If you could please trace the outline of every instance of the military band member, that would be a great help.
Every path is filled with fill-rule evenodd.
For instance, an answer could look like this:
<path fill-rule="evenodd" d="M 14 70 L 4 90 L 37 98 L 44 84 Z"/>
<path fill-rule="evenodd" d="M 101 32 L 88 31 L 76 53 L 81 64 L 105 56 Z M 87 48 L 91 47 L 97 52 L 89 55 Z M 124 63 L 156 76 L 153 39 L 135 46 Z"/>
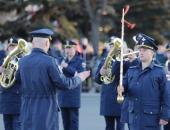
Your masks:
<path fill-rule="evenodd" d="M 112 75 L 114 78 L 114 79 L 111 83 L 107 84 L 103 83 L 102 79 L 101 81 L 101 76 L 106 75 L 104 74 L 108 72 L 107 71 L 104 67 L 105 58 L 103 59 L 99 65 L 96 73 L 95 80 L 98 84 L 102 84 L 100 102 L 100 115 L 104 116 L 106 124 L 106 126 L 105 130 L 119 130 L 124 130 L 124 123 L 121 123 L 120 120 L 121 109 L 121 105 L 117 103 L 117 87 L 119 83 L 120 69 L 120 61 L 117 60 L 115 55 L 111 61 L 111 67 Z M 125 73 L 129 65 L 129 62 L 125 61 L 127 62 L 124 62 L 124 73 Z M 110 48 L 112 48 L 114 47 L 114 43 L 112 37 L 111 38 L 109 44 Z M 115 125 L 116 125 L 116 129 L 115 129 Z"/>
<path fill-rule="evenodd" d="M 165 69 L 167 77 L 167 81 L 168 79 L 167 84 L 169 95 L 169 99 L 170 97 L 170 42 L 166 47 L 166 54 L 168 59 L 167 60 L 165 65 Z M 170 119 L 168 123 L 168 124 L 164 126 L 164 130 L 170 130 Z"/>
<path fill-rule="evenodd" d="M 20 113 L 21 99 L 20 83 L 16 82 L 10 88 L 6 88 L 0 87 L 0 113 L 3 114 L 3 118 L 5 130 L 20 130 L 21 122 L 19 118 L 20 117 Z M 7 54 L 11 52 L 18 44 L 18 42 L 17 38 L 13 37 L 8 40 L 7 50 Z"/>
<path fill-rule="evenodd" d="M 21 126 L 21 130 L 58 130 L 58 107 L 56 98 L 56 94 L 59 88 L 60 89 L 73 89 L 79 86 L 79 84 L 83 81 L 89 76 L 90 72 L 89 71 L 81 72 L 83 73 L 78 73 L 75 77 L 69 78 L 65 77 L 61 72 L 58 67 L 55 61 L 55 59 L 47 54 L 48 48 L 49 50 L 51 36 L 53 35 L 53 31 L 49 29 L 40 29 L 34 31 L 30 33 L 33 37 L 32 45 L 33 43 L 33 49 L 30 55 L 26 56 L 22 59 L 20 61 L 19 65 L 20 67 L 16 78 L 22 83 L 22 94 L 21 115 L 21 119 L 22 123 Z"/>
<path fill-rule="evenodd" d="M 63 122 L 64 130 L 78 130 L 79 128 L 79 112 L 80 104 L 81 84 L 77 88 L 70 90 L 64 91 L 60 91 L 58 95 L 59 105 L 61 109 L 62 117 Z M 83 65 L 83 61 L 82 57 L 78 54 L 76 52 L 76 44 L 74 41 L 70 40 L 68 40 L 64 46 L 65 49 L 66 59 L 62 61 L 61 65 L 63 74 L 67 77 L 74 77 L 75 74 L 80 72 L 84 71 Z"/>
<path fill-rule="evenodd" d="M 170 42 L 166 47 L 166 52 L 167 60 L 165 64 L 165 70 L 167 75 L 167 79 L 168 77 L 169 79 L 170 77 L 169 78 L 168 75 L 169 77 L 170 75 Z"/>
<path fill-rule="evenodd" d="M 128 96 L 126 95 L 124 95 L 124 99 L 125 98 L 122 105 L 121 110 L 121 119 L 120 119 L 122 123 L 127 123 L 128 125 Z M 127 54 L 127 59 L 129 62 L 129 67 L 132 66 L 138 65 L 139 64 L 139 60 L 137 56 L 137 54 L 131 52 L 135 52 L 131 49 L 128 49 L 128 54 L 127 52 L 128 56 Z"/>
<path fill-rule="evenodd" d="M 137 34 L 134 38 L 138 45 L 139 49 L 139 58 L 141 63 L 139 65 L 132 67 L 129 68 L 124 79 L 123 88 L 118 88 L 118 93 L 123 92 L 128 95 L 128 121 L 130 128 L 130 130 L 160 130 L 160 125 L 166 125 L 168 122 L 169 117 L 168 112 L 168 111 L 170 107 L 170 102 L 169 102 L 167 89 L 166 82 L 167 82 L 165 73 L 162 67 L 153 63 L 154 52 L 158 49 L 155 43 L 155 40 L 143 34 Z"/>
<path fill-rule="evenodd" d="M 62 42 L 61 41 L 57 39 L 57 40 L 54 41 L 53 45 L 49 48 L 48 53 L 49 55 L 55 58 L 56 58 L 56 59 L 59 65 L 60 63 L 61 65 L 61 62 L 63 58 L 64 57 L 63 52 Z"/>

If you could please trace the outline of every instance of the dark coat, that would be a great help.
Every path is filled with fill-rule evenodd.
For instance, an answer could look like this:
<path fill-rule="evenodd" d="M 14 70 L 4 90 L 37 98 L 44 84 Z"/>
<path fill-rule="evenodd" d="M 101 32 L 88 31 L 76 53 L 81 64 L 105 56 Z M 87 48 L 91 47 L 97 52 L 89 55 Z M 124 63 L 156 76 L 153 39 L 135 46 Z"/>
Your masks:
<path fill-rule="evenodd" d="M 121 104 L 118 104 L 117 101 L 117 87 L 119 83 L 120 69 L 120 62 L 118 61 L 112 61 L 112 75 L 116 77 L 115 78 L 113 82 L 109 84 L 104 84 L 101 80 L 100 70 L 103 65 L 105 61 L 105 59 L 103 59 L 100 64 L 97 70 L 95 77 L 95 81 L 100 84 L 102 84 L 101 92 L 100 103 L 100 114 L 106 116 L 120 116 L 121 108 Z M 129 63 L 128 62 L 124 62 L 124 73 L 125 73 L 129 65 Z"/>
<path fill-rule="evenodd" d="M 3 114 L 18 114 L 20 113 L 21 101 L 21 93 L 20 88 L 21 88 L 20 84 L 16 82 L 14 85 L 7 89 L 4 88 L 0 86 L 0 113 Z"/>
<path fill-rule="evenodd" d="M 21 82 L 22 86 L 22 94 L 21 115 L 21 122 L 22 120 L 21 130 L 58 130 L 58 106 L 56 98 L 56 95 L 57 89 L 73 89 L 78 86 L 81 82 L 81 79 L 77 76 L 73 78 L 66 78 L 60 71 L 57 65 L 56 64 L 55 59 L 50 56 L 47 55 L 43 50 L 36 48 L 34 48 L 31 54 L 21 59 L 19 64 L 20 68 L 17 75 L 17 80 Z"/>
<path fill-rule="evenodd" d="M 168 90 L 169 100 L 170 98 L 170 80 L 168 80 L 167 83 Z M 168 124 L 164 126 L 164 130 L 170 130 L 170 118 Z M 169 112 L 169 117 L 170 115 L 170 110 Z"/>
<path fill-rule="evenodd" d="M 167 82 L 165 73 L 162 67 L 159 66 L 153 63 L 151 65 L 143 70 L 142 71 L 141 65 L 139 65 L 134 67 L 130 67 L 124 79 L 125 94 L 126 92 L 128 96 L 128 113 L 129 115 L 128 122 L 132 130 L 151 130 L 149 129 L 159 130 L 159 120 L 161 119 L 168 120 L 169 116 L 168 114 L 169 112 L 170 105 L 168 97 L 168 93 L 166 84 Z"/>
<path fill-rule="evenodd" d="M 63 54 L 58 50 L 57 50 L 54 48 L 49 48 L 48 53 L 49 55 L 55 58 L 58 62 L 58 64 L 60 64 L 64 58 Z"/>
<path fill-rule="evenodd" d="M 168 77 L 167 85 L 169 98 L 170 100 L 170 79 Z M 168 124 L 164 126 L 164 130 L 170 130 L 170 118 Z M 168 64 L 168 71 L 170 71 L 170 61 Z M 169 112 L 169 117 L 170 115 L 170 110 Z"/>
<path fill-rule="evenodd" d="M 6 55 L 4 50 L 0 50 L 0 65 L 2 65 L 3 61 L 6 56 Z"/>
<path fill-rule="evenodd" d="M 64 91 L 60 91 L 58 95 L 59 105 L 61 107 L 78 107 L 79 109 L 80 105 L 80 96 L 81 90 L 80 86 L 81 86 L 80 84 L 79 87 L 76 88 L 71 90 Z M 74 77 L 74 76 L 76 72 L 78 73 L 83 71 L 84 69 L 82 65 L 83 63 L 83 61 L 81 57 L 82 56 L 76 55 L 70 60 L 72 61 L 68 61 L 66 58 L 66 63 L 68 63 L 68 67 L 62 69 L 63 73 L 66 77 Z"/>
<path fill-rule="evenodd" d="M 126 123 L 128 123 L 128 96 L 126 95 L 124 95 L 124 101 L 122 105 L 121 112 L 121 122 Z M 129 68 L 131 66 L 135 66 L 139 64 L 139 59 L 137 58 L 131 62 L 129 62 Z"/>
<path fill-rule="evenodd" d="M 0 86 L 0 113 L 3 114 L 18 114 L 20 113 L 21 99 L 21 93 L 20 88 L 21 88 L 20 84 L 16 81 L 13 86 L 9 87 L 11 88 L 6 89 Z M 0 56 L 1 54 L 0 59 L 0 65 L 2 65 L 3 61 L 3 60 L 5 57 L 5 52 L 3 51 L 1 51 Z"/>

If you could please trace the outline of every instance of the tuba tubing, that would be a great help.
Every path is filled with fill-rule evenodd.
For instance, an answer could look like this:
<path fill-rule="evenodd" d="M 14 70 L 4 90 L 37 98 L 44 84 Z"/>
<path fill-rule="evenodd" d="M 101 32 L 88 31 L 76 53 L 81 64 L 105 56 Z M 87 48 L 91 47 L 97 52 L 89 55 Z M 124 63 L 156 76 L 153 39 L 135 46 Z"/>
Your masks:
<path fill-rule="evenodd" d="M 1 86 L 5 88 L 9 88 L 14 84 L 15 80 L 15 76 L 16 72 L 18 69 L 18 62 L 20 57 L 19 56 L 20 54 L 24 54 L 29 52 L 27 51 L 31 48 L 29 48 L 29 44 L 23 39 L 19 39 L 18 41 L 18 45 L 14 48 L 14 50 L 10 52 L 4 60 L 3 65 L 2 63 L 2 68 L 3 66 L 4 70 L 1 74 L 0 78 L 0 82 Z"/>
<path fill-rule="evenodd" d="M 113 83 L 113 81 L 115 77 L 113 76 L 112 75 L 112 63 L 111 65 L 114 56 L 117 56 L 119 53 L 121 41 L 121 39 L 117 38 L 116 37 L 113 41 L 114 44 L 113 49 L 112 47 L 108 54 L 105 61 L 103 66 L 104 66 L 105 69 L 106 67 L 107 74 L 106 75 L 102 75 L 100 78 L 101 81 L 105 84 L 110 84 L 112 81 Z"/>

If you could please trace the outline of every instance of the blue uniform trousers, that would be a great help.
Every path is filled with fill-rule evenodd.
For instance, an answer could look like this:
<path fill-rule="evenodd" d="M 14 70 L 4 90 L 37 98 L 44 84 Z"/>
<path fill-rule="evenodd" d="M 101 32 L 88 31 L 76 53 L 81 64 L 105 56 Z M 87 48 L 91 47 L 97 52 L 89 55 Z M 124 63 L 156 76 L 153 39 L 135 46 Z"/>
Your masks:
<path fill-rule="evenodd" d="M 21 128 L 20 115 L 18 114 L 3 114 L 3 118 L 5 130 L 20 130 Z"/>
<path fill-rule="evenodd" d="M 72 108 L 62 107 L 61 109 L 63 124 L 64 130 L 78 130 L 79 128 L 79 108 Z"/>
<path fill-rule="evenodd" d="M 119 130 L 124 130 L 124 123 L 121 123 L 120 120 L 120 116 L 105 116 L 106 128 L 105 130 Z M 115 128 L 115 121 L 117 125 L 116 124 L 116 129 Z"/>

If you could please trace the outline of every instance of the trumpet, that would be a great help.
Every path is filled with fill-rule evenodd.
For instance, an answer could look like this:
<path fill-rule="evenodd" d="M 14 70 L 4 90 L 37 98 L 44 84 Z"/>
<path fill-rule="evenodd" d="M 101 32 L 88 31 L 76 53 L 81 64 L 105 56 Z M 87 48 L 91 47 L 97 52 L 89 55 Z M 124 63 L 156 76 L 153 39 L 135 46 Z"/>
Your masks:
<path fill-rule="evenodd" d="M 138 51 L 132 51 L 134 52 L 130 52 L 122 55 L 124 56 L 122 57 L 130 56 L 128 55 L 138 54 L 140 52 Z"/>

